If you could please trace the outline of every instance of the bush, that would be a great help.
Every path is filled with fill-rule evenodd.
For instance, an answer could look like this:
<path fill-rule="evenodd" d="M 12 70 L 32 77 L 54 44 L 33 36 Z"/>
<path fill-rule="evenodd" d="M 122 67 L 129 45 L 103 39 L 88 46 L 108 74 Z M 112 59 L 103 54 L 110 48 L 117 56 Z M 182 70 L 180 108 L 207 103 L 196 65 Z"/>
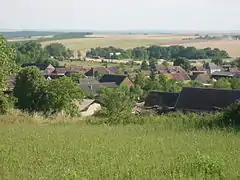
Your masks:
<path fill-rule="evenodd" d="M 240 126 L 240 101 L 238 101 L 232 104 L 227 108 L 225 110 L 221 119 L 221 125 L 228 126 L 237 127 L 235 126 Z"/>
<path fill-rule="evenodd" d="M 6 96 L 2 94 L 0 94 L 0 114 L 6 114 L 8 111 L 10 104 Z"/>

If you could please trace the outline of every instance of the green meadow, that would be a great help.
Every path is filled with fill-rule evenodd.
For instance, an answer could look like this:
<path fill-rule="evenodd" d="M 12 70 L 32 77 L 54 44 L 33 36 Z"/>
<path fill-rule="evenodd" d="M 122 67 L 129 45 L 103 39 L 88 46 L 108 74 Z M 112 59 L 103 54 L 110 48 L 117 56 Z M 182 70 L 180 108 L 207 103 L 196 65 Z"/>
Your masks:
<path fill-rule="evenodd" d="M 162 116 L 158 117 L 146 117 L 146 123 L 141 125 L 137 124 L 108 126 L 110 125 L 93 125 L 81 120 L 72 119 L 68 121 L 64 119 L 57 121 L 52 120 L 52 123 L 48 123 L 41 120 L 36 121 L 40 117 L 35 117 L 15 116 L 13 117 L 5 116 L 0 118 L 0 131 L 1 135 L 0 142 L 0 179 L 59 179 L 127 179 L 157 179 L 240 179 L 240 134 L 233 130 L 213 128 L 212 129 L 200 127 L 200 123 L 193 118 L 188 120 L 175 117 L 171 118 Z M 45 122 L 40 124 L 39 121 Z"/>

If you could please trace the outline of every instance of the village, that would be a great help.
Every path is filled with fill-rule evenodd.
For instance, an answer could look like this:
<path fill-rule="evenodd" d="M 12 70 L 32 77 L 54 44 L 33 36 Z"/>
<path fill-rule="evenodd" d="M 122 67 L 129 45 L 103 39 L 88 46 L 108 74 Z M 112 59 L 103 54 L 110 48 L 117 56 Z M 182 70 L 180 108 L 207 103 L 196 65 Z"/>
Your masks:
<path fill-rule="evenodd" d="M 21 68 L 30 67 L 35 67 L 39 69 L 47 80 L 57 79 L 72 74 L 78 74 L 79 79 L 76 82 L 85 95 L 79 109 L 81 116 L 92 116 L 104 106 L 97 98 L 101 88 L 117 88 L 121 86 L 126 86 L 129 88 L 135 87 L 135 81 L 137 74 L 141 73 L 145 78 L 149 78 L 153 74 L 158 75 L 163 75 L 169 79 L 173 79 L 175 83 L 185 83 L 194 82 L 200 84 L 200 88 L 193 83 L 189 86 L 184 87 L 178 92 L 169 92 L 158 90 L 151 90 L 145 93 L 142 98 L 137 99 L 132 112 L 134 114 L 142 114 L 147 112 L 151 112 L 155 114 L 160 114 L 174 111 L 191 112 L 207 112 L 220 111 L 236 101 L 240 98 L 240 90 L 231 90 L 222 88 L 218 89 L 213 87 L 214 82 L 222 78 L 231 79 L 235 79 L 240 77 L 240 68 L 233 67 L 229 64 L 220 66 L 212 62 L 198 63 L 193 60 L 191 70 L 188 72 L 180 66 L 168 65 L 164 65 L 165 60 L 161 60 L 160 63 L 154 64 L 147 70 L 145 69 L 141 69 L 141 66 L 137 69 L 132 70 L 129 72 L 121 70 L 121 66 L 114 64 L 108 67 L 106 65 L 90 67 L 76 66 L 54 66 L 50 64 L 39 64 L 35 63 L 23 64 Z M 8 94 L 14 87 L 14 76 L 10 76 L 8 82 Z M 87 62 L 91 65 L 91 60 Z M 110 63 L 115 61 L 112 60 Z"/>
<path fill-rule="evenodd" d="M 105 0 L 86 1 L 68 0 L 57 1 L 51 0 L 32 1 L 28 0 L 9 0 L 1 3 L 0 20 L 0 180 L 144 180 L 240 180 L 240 32 L 239 13 L 240 1 L 210 1 L 172 0 L 164 1 L 150 0 L 146 1 L 128 0 L 115 1 Z"/>

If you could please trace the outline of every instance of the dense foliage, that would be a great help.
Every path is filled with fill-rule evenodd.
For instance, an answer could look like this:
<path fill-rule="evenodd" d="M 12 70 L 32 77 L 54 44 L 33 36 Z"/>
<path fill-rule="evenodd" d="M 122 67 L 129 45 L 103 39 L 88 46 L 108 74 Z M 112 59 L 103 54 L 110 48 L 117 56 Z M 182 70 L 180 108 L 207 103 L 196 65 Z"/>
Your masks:
<path fill-rule="evenodd" d="M 9 108 L 9 101 L 7 97 L 2 93 L 0 93 L 0 115 L 5 114 L 6 114 Z"/>
<path fill-rule="evenodd" d="M 106 108 L 105 109 L 105 114 L 108 118 L 108 122 L 107 123 L 113 124 L 117 124 L 121 123 L 124 124 L 124 120 L 128 119 L 128 117 L 130 118 L 132 110 L 134 103 L 134 98 L 131 92 L 127 87 L 123 86 L 122 87 L 115 89 L 109 88 L 105 88 L 101 90 L 100 99 Z"/>
<path fill-rule="evenodd" d="M 35 42 L 29 41 L 28 42 L 18 43 L 10 44 L 12 45 L 10 46 L 16 50 L 16 54 L 15 61 L 17 64 L 30 63 L 36 63 L 36 62 L 40 63 L 47 59 L 48 57 L 41 45 L 41 44 Z"/>
<path fill-rule="evenodd" d="M 225 109 L 224 114 L 223 112 L 222 122 L 224 126 L 238 127 L 239 129 L 240 123 L 240 101 L 238 101 L 234 103 L 229 106 L 229 107 Z"/>
<path fill-rule="evenodd" d="M 16 84 L 14 90 L 14 96 L 18 99 L 17 106 L 21 109 L 31 112 L 43 112 L 46 114 L 50 113 L 50 114 L 59 112 L 63 111 L 68 114 L 73 115 L 77 115 L 78 111 L 77 106 L 77 102 L 83 98 L 83 93 L 76 83 L 71 80 L 70 78 L 66 77 L 61 78 L 50 81 L 48 81 L 44 78 L 42 74 L 37 68 L 33 67 L 28 67 L 21 70 L 18 74 L 16 78 Z"/>
<path fill-rule="evenodd" d="M 48 45 L 44 48 L 44 49 L 47 55 L 56 59 L 60 60 L 69 59 L 73 56 L 73 52 L 69 49 L 64 46 L 63 44 L 59 43 L 53 43 Z"/>
<path fill-rule="evenodd" d="M 16 81 L 14 89 L 14 96 L 18 99 L 17 103 L 17 107 L 24 110 L 32 112 L 33 111 L 40 111 L 42 107 L 43 88 L 45 85 L 45 81 L 46 81 L 41 72 L 35 67 L 28 67 L 23 69 L 17 74 Z"/>
<path fill-rule="evenodd" d="M 214 83 L 213 87 L 215 88 L 230 89 L 240 90 L 240 79 L 238 78 L 228 79 L 230 78 L 221 78 L 219 79 L 215 82 Z"/>
<path fill-rule="evenodd" d="M 10 74 L 14 72 L 16 68 L 14 61 L 14 58 L 15 54 L 13 49 L 7 46 L 6 41 L 6 39 L 0 35 L 0 91 L 6 88 L 7 82 L 7 80 Z"/>
<path fill-rule="evenodd" d="M 168 60 L 177 59 L 181 57 L 183 58 L 192 59 L 204 59 L 211 58 L 209 59 L 218 58 L 225 58 L 229 57 L 228 53 L 224 50 L 221 50 L 217 48 L 213 49 L 209 48 L 201 49 L 196 49 L 195 47 L 173 46 L 166 47 L 158 46 L 157 46 L 153 45 L 155 46 L 145 47 L 137 47 L 133 49 L 123 50 L 125 49 L 115 48 L 111 46 L 109 47 L 99 48 L 101 47 L 93 48 L 86 53 L 87 57 L 99 57 L 106 58 L 119 59 L 130 58 L 142 60 L 155 58 L 156 59 L 164 59 Z M 116 55 L 117 51 L 121 53 L 121 55 Z M 111 56 L 110 53 L 114 53 Z"/>
<path fill-rule="evenodd" d="M 80 103 L 83 98 L 84 95 L 82 90 L 78 87 L 78 85 L 69 78 L 67 77 L 63 77 L 61 78 L 55 79 L 47 83 L 47 87 L 46 85 L 43 90 L 44 91 L 44 95 L 43 100 L 44 103 L 42 107 L 43 112 L 48 113 L 55 113 L 64 111 L 66 113 L 72 116 L 80 114 L 79 113 L 78 104 Z"/>
<path fill-rule="evenodd" d="M 9 45 L 11 48 L 15 49 L 16 53 L 16 55 L 14 59 L 16 63 L 16 64 L 33 63 L 50 63 L 53 65 L 59 65 L 58 60 L 70 59 L 73 55 L 73 52 L 69 49 L 67 48 L 63 45 L 59 43 L 54 43 L 50 44 L 43 48 L 41 44 L 37 42 L 33 41 L 25 41 L 27 42 L 23 42 L 19 43 L 20 42 L 13 43 Z"/>

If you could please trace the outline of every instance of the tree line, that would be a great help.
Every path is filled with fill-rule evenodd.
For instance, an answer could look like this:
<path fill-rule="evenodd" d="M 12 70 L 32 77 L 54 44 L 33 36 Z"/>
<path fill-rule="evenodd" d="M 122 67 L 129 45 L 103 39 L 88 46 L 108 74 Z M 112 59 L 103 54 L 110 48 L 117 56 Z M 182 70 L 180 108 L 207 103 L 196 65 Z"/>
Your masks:
<path fill-rule="evenodd" d="M 19 42 L 8 44 L 8 46 L 14 50 L 16 51 L 14 59 L 15 63 L 20 65 L 24 63 L 50 63 L 54 65 L 57 65 L 59 61 L 73 57 L 73 51 L 68 48 L 66 48 L 63 44 L 59 43 L 53 43 L 48 45 L 44 47 L 39 43 L 33 41 L 30 41 L 26 42 Z"/>
<path fill-rule="evenodd" d="M 204 59 L 223 58 L 227 58 L 230 56 L 229 55 L 225 50 L 221 50 L 217 48 L 211 49 L 212 48 L 197 49 L 194 47 L 175 46 L 171 46 L 167 47 L 159 46 L 153 45 L 155 46 L 145 47 L 138 47 L 131 49 L 124 50 L 124 49 L 112 47 L 112 46 L 108 47 L 100 48 L 102 47 L 93 48 L 86 53 L 86 56 L 89 57 L 94 58 L 99 57 L 109 59 L 123 59 L 130 58 L 140 60 L 157 59 L 174 60 L 179 58 L 196 59 Z"/>

